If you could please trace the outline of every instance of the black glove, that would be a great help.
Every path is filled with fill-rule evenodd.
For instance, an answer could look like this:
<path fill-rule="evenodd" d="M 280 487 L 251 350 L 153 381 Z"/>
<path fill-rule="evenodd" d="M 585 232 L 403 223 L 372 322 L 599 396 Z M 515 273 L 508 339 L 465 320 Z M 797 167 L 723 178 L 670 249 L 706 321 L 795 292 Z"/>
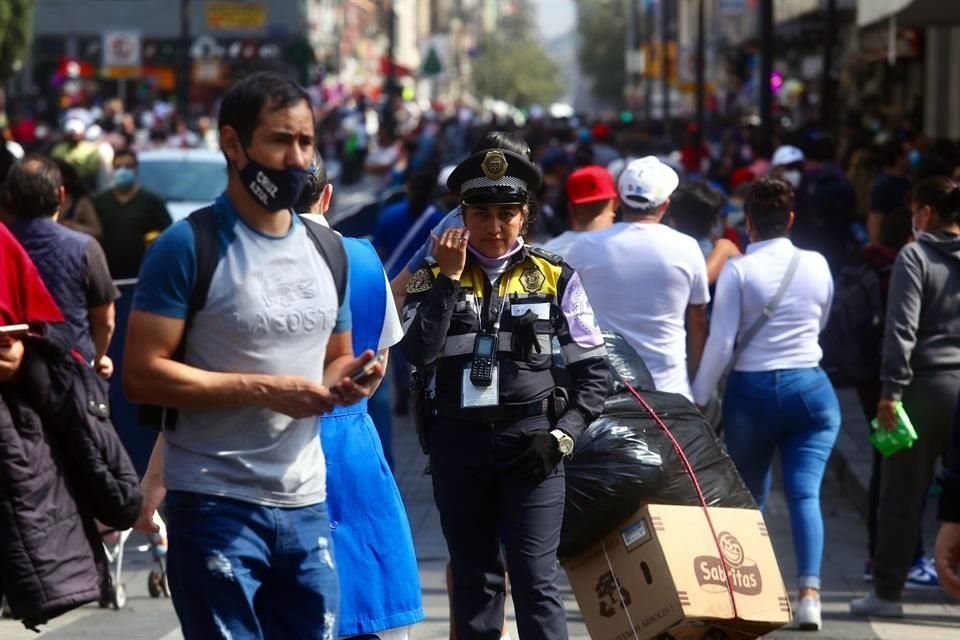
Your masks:
<path fill-rule="evenodd" d="M 536 313 L 528 310 L 524 315 L 513 319 L 512 328 L 512 336 L 511 349 L 514 360 L 523 362 L 529 360 L 533 350 L 539 353 L 543 352 L 537 337 L 535 324 L 538 318 Z"/>
<path fill-rule="evenodd" d="M 543 481 L 554 470 L 563 458 L 557 439 L 547 431 L 538 431 L 524 434 L 526 447 L 514 463 L 514 469 L 518 474 L 534 480 L 538 483 Z"/>

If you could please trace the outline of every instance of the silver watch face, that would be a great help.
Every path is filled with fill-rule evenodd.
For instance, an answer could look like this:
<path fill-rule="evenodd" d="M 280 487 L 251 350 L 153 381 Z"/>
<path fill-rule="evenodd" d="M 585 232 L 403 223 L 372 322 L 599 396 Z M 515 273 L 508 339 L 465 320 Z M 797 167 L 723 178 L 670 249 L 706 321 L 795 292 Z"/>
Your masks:
<path fill-rule="evenodd" d="M 560 452 L 565 456 L 570 455 L 574 448 L 574 443 L 571 437 L 559 430 L 555 430 L 551 433 L 557 438 Z"/>

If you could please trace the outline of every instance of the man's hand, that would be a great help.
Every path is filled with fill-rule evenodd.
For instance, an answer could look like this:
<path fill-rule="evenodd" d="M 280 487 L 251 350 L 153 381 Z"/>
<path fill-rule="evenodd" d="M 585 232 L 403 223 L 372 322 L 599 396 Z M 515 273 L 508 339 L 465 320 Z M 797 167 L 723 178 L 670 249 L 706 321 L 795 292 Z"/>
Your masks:
<path fill-rule="evenodd" d="M 141 490 L 143 498 L 140 513 L 133 529 L 150 534 L 160 532 L 160 527 L 154 521 L 154 515 L 165 497 L 166 488 L 161 475 L 147 473 L 141 483 Z"/>
<path fill-rule="evenodd" d="M 270 410 L 298 419 L 319 416 L 332 410 L 337 401 L 328 388 L 299 376 L 277 376 L 272 378 L 265 390 L 261 405 Z"/>
<path fill-rule="evenodd" d="M 945 591 L 954 598 L 960 600 L 960 523 L 952 522 L 942 522 L 936 541 L 934 552 L 937 572 L 941 585 Z"/>
<path fill-rule="evenodd" d="M 22 341 L 16 338 L 7 338 L 0 339 L 0 383 L 7 382 L 13 379 L 21 365 L 24 353 L 24 346 Z"/>
<path fill-rule="evenodd" d="M 367 350 L 358 357 L 345 370 L 350 374 L 340 379 L 331 390 L 336 399 L 338 405 L 349 406 L 371 395 L 377 384 L 384 374 L 384 367 L 382 363 L 376 363 L 370 371 L 369 375 L 358 382 L 352 380 L 350 375 L 360 370 L 377 356 L 372 350 Z"/>
<path fill-rule="evenodd" d="M 881 399 L 878 405 L 877 412 L 877 422 L 880 429 L 889 432 L 894 430 L 896 426 L 896 401 L 887 399 Z"/>
<path fill-rule="evenodd" d="M 104 354 L 95 365 L 95 372 L 101 377 L 106 380 L 110 380 L 114 372 L 114 364 L 111 358 Z"/>
<path fill-rule="evenodd" d="M 465 267 L 467 246 L 470 235 L 469 230 L 457 227 L 446 229 L 440 238 L 431 235 L 433 243 L 433 253 L 442 274 L 453 280 L 459 280 Z"/>

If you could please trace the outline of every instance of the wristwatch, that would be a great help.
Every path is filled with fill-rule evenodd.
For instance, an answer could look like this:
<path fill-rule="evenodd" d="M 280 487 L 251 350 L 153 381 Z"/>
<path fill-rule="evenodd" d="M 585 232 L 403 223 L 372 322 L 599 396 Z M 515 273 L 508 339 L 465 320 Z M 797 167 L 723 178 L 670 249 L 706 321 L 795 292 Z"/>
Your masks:
<path fill-rule="evenodd" d="M 554 429 L 549 433 L 557 439 L 560 452 L 565 457 L 569 456 L 574 451 L 574 440 L 561 429 Z"/>

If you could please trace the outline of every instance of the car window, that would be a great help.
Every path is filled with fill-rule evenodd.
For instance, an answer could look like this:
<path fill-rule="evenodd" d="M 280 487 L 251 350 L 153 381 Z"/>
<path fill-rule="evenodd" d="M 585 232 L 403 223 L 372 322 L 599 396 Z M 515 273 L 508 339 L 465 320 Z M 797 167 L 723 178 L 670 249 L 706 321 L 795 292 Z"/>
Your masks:
<path fill-rule="evenodd" d="M 207 202 L 214 200 L 225 190 L 227 183 L 227 171 L 223 162 L 162 160 L 141 160 L 138 169 L 139 182 L 144 188 L 155 193 L 168 202 L 188 201 Z"/>

